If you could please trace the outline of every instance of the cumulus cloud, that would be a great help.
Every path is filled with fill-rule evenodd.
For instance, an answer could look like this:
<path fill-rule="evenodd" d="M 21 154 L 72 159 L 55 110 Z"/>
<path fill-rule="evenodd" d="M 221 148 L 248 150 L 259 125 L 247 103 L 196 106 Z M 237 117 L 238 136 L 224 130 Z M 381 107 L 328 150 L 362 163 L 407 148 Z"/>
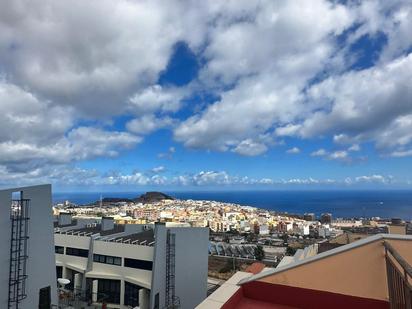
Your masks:
<path fill-rule="evenodd" d="M 321 148 L 323 149 L 320 149 L 311 153 L 311 156 L 326 156 L 328 153 L 325 149 Z"/>
<path fill-rule="evenodd" d="M 345 149 L 341 149 L 332 151 L 328 151 L 322 148 L 312 152 L 310 155 L 313 157 L 319 157 L 328 160 L 333 160 L 338 161 L 342 163 L 348 164 L 365 162 L 367 160 L 367 156 L 357 155 L 355 153 L 360 151 L 360 146 L 356 144 L 355 144 Z"/>
<path fill-rule="evenodd" d="M 167 169 L 163 166 L 156 166 L 158 167 L 154 167 L 152 170 L 152 172 L 157 173 L 161 173 L 165 171 Z"/>
<path fill-rule="evenodd" d="M 356 152 L 361 150 L 360 146 L 357 144 L 355 144 L 351 146 L 348 148 L 348 151 Z"/>
<path fill-rule="evenodd" d="M 232 150 L 235 152 L 242 155 L 249 156 L 255 156 L 263 153 L 267 151 L 267 147 L 264 143 L 254 141 L 250 139 L 246 139 L 242 141 Z"/>
<path fill-rule="evenodd" d="M 156 130 L 170 126 L 174 123 L 174 120 L 169 117 L 157 118 L 153 115 L 146 115 L 139 118 L 136 118 L 126 123 L 126 127 L 129 131 L 141 135 L 145 135 L 150 133 Z"/>
<path fill-rule="evenodd" d="M 412 5 L 407 1 L 370 1 L 343 3 L 319 0 L 309 2 L 239 1 L 141 1 L 115 0 L 69 1 L 35 0 L 28 3 L 21 0 L 4 0 L 0 5 L 0 162 L 4 179 L 24 168 L 41 179 L 42 165 L 71 166 L 76 162 L 97 157 L 111 157 L 137 145 L 144 136 L 162 128 L 172 130 L 174 139 L 187 147 L 233 152 L 247 156 L 259 156 L 284 137 L 297 137 L 307 139 L 331 137 L 342 149 L 311 154 L 329 159 L 346 160 L 360 149 L 362 142 L 372 142 L 383 155 L 398 157 L 410 155 L 412 144 L 412 94 L 410 84 L 412 77 L 412 25 Z M 183 41 L 201 62 L 199 73 L 190 84 L 182 87 L 159 84 L 159 77 L 167 68 L 176 45 Z M 381 35 L 385 42 L 375 60 L 366 68 L 352 68 L 357 55 L 350 50 L 362 38 L 372 39 Z M 156 181 L 137 173 L 115 181 L 150 183 Z M 227 181 L 224 174 L 207 174 L 197 176 L 199 183 L 215 177 L 222 182 Z M 128 119 L 124 130 L 111 126 L 118 115 Z M 199 93 L 211 93 L 214 99 L 209 103 L 197 102 Z M 174 147 L 160 154 L 158 158 L 173 158 Z M 158 184 L 168 182 L 162 177 L 156 177 Z M 189 97 L 196 108 L 185 102 Z"/>
<path fill-rule="evenodd" d="M 201 78 L 208 83 L 219 82 L 231 88 L 220 92 L 220 99 L 208 107 L 200 114 L 191 117 L 175 129 L 175 138 L 189 147 L 226 151 L 246 140 L 252 140 L 257 136 L 273 131 L 276 136 L 295 136 L 310 138 L 335 134 L 337 142 L 356 143 L 374 141 L 379 149 L 384 143 L 384 135 L 395 129 L 393 144 L 409 142 L 408 134 L 396 128 L 403 117 L 410 115 L 412 94 L 408 81 L 412 79 L 411 58 L 408 52 L 412 46 L 410 20 L 412 5 L 400 1 L 389 4 L 383 1 L 367 2 L 346 6 L 317 1 L 301 7 L 289 2 L 284 4 L 266 4 L 243 12 L 249 16 L 229 24 L 217 22 L 211 33 L 211 41 L 205 51 L 208 61 L 201 73 Z M 387 41 L 380 58 L 374 67 L 353 71 L 347 69 L 352 64 L 349 60 L 350 46 L 363 37 L 373 38 L 381 30 Z M 345 48 L 338 50 L 335 38 L 350 27 L 355 27 L 354 31 L 349 31 Z M 304 20 L 294 20 L 300 16 L 294 10 L 304 10 L 309 16 Z M 312 78 L 321 73 L 327 77 L 314 83 Z M 317 22 L 322 19 L 322 26 Z"/>
<path fill-rule="evenodd" d="M 262 5 L 245 10 L 241 18 L 229 24 L 217 22 L 211 33 L 210 43 L 205 50 L 208 62 L 201 72 L 201 79 L 208 84 L 212 84 L 216 81 L 225 85 L 232 85 L 236 80 L 236 85 L 229 90 L 220 92 L 221 99 L 208 107 L 201 114 L 191 117 L 175 129 L 175 138 L 189 147 L 206 148 L 223 151 L 236 148 L 239 144 L 242 150 L 245 141 L 266 133 L 272 129 L 274 125 L 284 125 L 289 130 L 283 129 L 283 134 L 289 133 L 295 129 L 290 123 L 299 115 L 308 111 L 303 101 L 302 91 L 307 81 L 323 67 L 333 53 L 334 47 L 331 36 L 341 34 L 351 23 L 352 17 L 350 11 L 342 5 L 336 5 L 323 1 L 299 4 L 291 2 L 275 3 L 268 1 Z M 268 145 L 264 141 L 265 149 L 262 145 L 255 155 L 267 150 Z M 304 20 L 299 17 L 302 11 L 306 12 Z M 251 152 L 245 152 L 247 156 Z"/>
<path fill-rule="evenodd" d="M 300 153 L 300 149 L 298 147 L 294 147 L 289 149 L 286 151 L 286 153 L 291 154 L 296 154 Z"/>
<path fill-rule="evenodd" d="M 148 114 L 156 112 L 176 112 L 180 107 L 180 102 L 184 95 L 184 90 L 180 89 L 172 88 L 165 88 L 159 85 L 155 85 L 144 89 L 140 92 L 136 93 L 129 98 L 129 107 L 134 113 L 141 114 Z"/>
<path fill-rule="evenodd" d="M 393 61 L 387 64 L 358 72 L 349 72 L 337 77 L 331 77 L 311 87 L 308 93 L 310 99 L 314 102 L 330 102 L 329 111 L 323 110 L 314 113 L 303 122 L 299 134 L 303 137 L 309 137 L 330 132 L 337 134 L 335 140 L 339 142 L 344 141 L 362 141 L 375 140 L 379 146 L 383 142 L 381 135 L 401 121 L 404 117 L 412 112 L 411 100 L 412 96 L 412 90 L 407 81 L 412 79 L 412 54 Z M 399 144 L 404 136 L 400 133 L 392 143 Z"/>
<path fill-rule="evenodd" d="M 355 178 L 355 181 L 359 183 L 380 183 L 384 184 L 392 182 L 393 178 L 392 176 L 388 176 L 378 175 L 374 174 L 376 175 L 360 176 Z"/>

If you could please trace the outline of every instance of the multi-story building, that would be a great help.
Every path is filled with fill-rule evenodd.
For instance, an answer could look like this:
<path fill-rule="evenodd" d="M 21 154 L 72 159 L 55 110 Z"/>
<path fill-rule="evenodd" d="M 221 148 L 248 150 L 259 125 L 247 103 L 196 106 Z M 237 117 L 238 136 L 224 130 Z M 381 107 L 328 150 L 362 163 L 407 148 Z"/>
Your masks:
<path fill-rule="evenodd" d="M 56 275 L 54 265 L 53 223 L 52 212 L 51 189 L 50 185 L 35 186 L 0 190 L 0 259 L 2 267 L 0 267 L 0 308 L 12 308 L 29 309 L 36 308 L 45 309 L 57 304 Z"/>
<path fill-rule="evenodd" d="M 71 220 L 70 215 L 61 214 L 55 228 L 56 262 L 57 273 L 59 277 L 69 279 L 71 283 L 65 288 L 72 289 L 89 302 L 96 303 L 106 303 L 111 308 L 124 308 L 137 307 L 143 309 L 167 308 L 179 302 L 181 308 L 193 308 L 206 297 L 207 285 L 208 250 L 208 228 L 192 228 L 168 227 L 163 223 L 157 223 L 153 225 L 115 225 L 112 218 L 103 218 L 100 222 L 95 220 Z"/>
<path fill-rule="evenodd" d="M 323 224 L 330 224 L 332 221 L 332 214 L 328 213 L 323 213 L 320 218 L 320 222 Z"/>
<path fill-rule="evenodd" d="M 314 213 L 305 213 L 303 217 L 304 220 L 309 221 L 315 221 L 316 219 L 316 217 Z"/>

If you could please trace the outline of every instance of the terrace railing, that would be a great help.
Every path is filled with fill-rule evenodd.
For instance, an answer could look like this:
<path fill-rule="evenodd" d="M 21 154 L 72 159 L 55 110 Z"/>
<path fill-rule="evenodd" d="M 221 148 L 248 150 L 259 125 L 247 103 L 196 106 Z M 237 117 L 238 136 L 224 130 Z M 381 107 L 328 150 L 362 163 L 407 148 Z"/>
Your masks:
<path fill-rule="evenodd" d="M 411 283 L 412 279 L 412 268 L 406 261 L 386 240 L 383 244 L 385 248 L 385 256 L 387 271 L 388 285 L 390 308 L 393 309 L 412 309 L 412 287 Z"/>

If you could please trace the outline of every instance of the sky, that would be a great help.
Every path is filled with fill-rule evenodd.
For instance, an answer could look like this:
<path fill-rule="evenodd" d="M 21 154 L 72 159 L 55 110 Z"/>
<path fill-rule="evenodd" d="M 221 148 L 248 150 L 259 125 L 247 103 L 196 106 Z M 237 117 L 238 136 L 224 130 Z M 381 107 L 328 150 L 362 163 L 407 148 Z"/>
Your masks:
<path fill-rule="evenodd" d="M 184 190 L 318 188 L 326 189 L 347 188 L 412 188 L 412 1 L 328 1 L 180 0 L 62 0 L 2 0 L 0 6 L 0 187 L 50 183 L 59 191 L 83 191 Z"/>

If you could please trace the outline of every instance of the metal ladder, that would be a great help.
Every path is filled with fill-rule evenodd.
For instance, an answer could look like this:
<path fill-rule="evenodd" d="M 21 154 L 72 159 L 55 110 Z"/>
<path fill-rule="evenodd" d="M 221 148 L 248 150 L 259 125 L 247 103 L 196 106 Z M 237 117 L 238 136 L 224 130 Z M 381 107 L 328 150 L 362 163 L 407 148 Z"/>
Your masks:
<path fill-rule="evenodd" d="M 175 234 L 171 233 L 170 230 L 167 230 L 166 253 L 166 285 L 165 302 L 166 308 L 178 308 L 180 305 L 180 300 L 175 294 Z"/>
<path fill-rule="evenodd" d="M 27 297 L 25 287 L 27 276 L 27 262 L 28 256 L 27 252 L 28 236 L 28 224 L 29 218 L 28 213 L 30 200 L 26 199 L 21 199 L 17 200 L 12 200 L 11 210 L 10 214 L 11 226 L 10 255 L 9 276 L 8 308 L 11 309 L 13 308 L 18 309 L 21 301 Z"/>

